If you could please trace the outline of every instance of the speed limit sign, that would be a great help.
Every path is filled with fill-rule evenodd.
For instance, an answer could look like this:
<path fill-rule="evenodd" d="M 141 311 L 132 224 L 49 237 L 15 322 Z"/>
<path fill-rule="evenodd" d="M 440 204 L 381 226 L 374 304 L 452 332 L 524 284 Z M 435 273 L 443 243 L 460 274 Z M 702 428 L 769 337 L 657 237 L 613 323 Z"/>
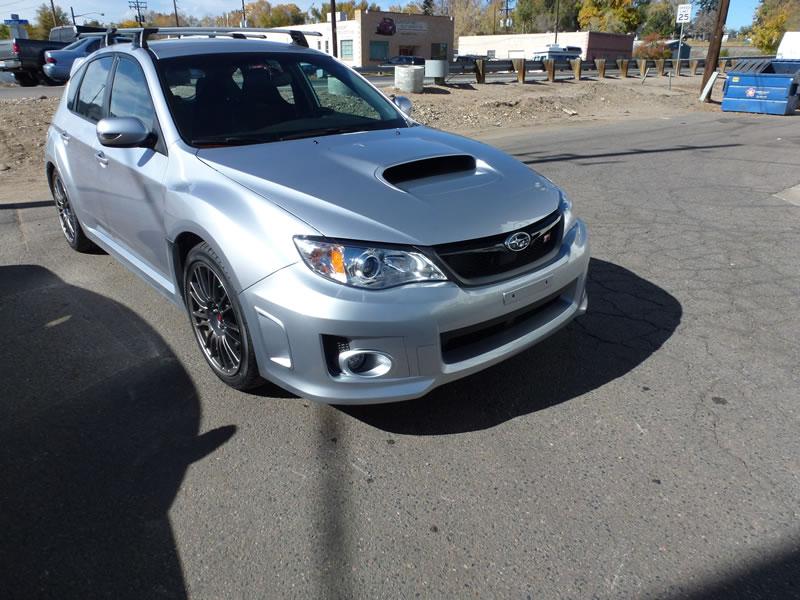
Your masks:
<path fill-rule="evenodd" d="M 677 14 L 676 23 L 678 24 L 689 23 L 691 20 L 691 14 L 692 4 L 680 4 L 677 8 Z"/>

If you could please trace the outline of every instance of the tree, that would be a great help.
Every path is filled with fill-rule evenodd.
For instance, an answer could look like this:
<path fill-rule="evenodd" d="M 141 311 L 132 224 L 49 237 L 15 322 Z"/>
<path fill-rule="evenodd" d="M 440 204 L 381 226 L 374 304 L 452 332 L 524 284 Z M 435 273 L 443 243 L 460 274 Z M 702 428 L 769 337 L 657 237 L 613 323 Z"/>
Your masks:
<path fill-rule="evenodd" d="M 427 15 L 434 15 L 435 10 L 434 7 L 434 0 L 422 0 L 422 14 Z"/>
<path fill-rule="evenodd" d="M 583 0 L 578 16 L 578 22 L 583 30 L 620 33 L 630 33 L 636 31 L 641 21 L 641 15 L 633 0 Z"/>
<path fill-rule="evenodd" d="M 647 36 L 651 34 L 656 34 L 661 37 L 667 38 L 674 35 L 676 27 L 675 22 L 676 14 L 671 4 L 665 1 L 661 1 L 648 4 L 644 10 L 644 24 L 641 31 L 642 36 Z"/>
<path fill-rule="evenodd" d="M 0 24 L 0 39 L 7 39 L 11 37 L 10 28 L 4 24 Z"/>
<path fill-rule="evenodd" d="M 53 27 L 72 24 L 66 12 L 57 5 L 55 5 L 55 19 L 50 5 L 42 3 L 36 10 L 35 25 L 29 29 L 29 36 L 34 39 L 48 39 L 50 31 Z"/>
<path fill-rule="evenodd" d="M 761 50 L 770 54 L 775 52 L 784 33 L 788 30 L 795 30 L 800 29 L 800 0 L 763 0 L 757 9 L 752 31 L 753 44 Z"/>
<path fill-rule="evenodd" d="M 555 26 L 555 0 L 517 0 L 514 15 L 514 28 L 516 32 L 527 33 L 544 32 L 553 31 Z M 581 4 L 580 0 L 560 0 L 558 26 L 559 31 L 575 31 L 578 27 L 578 14 Z"/>

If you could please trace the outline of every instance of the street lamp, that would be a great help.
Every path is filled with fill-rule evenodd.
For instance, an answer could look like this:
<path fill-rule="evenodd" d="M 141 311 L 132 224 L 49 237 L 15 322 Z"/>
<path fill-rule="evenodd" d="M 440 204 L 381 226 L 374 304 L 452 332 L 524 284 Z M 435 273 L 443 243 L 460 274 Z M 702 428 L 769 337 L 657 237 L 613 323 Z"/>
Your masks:
<path fill-rule="evenodd" d="M 77 25 L 76 20 L 77 17 L 84 17 L 90 15 L 95 15 L 104 16 L 104 13 L 100 12 L 90 12 L 76 15 L 73 8 L 71 7 L 70 6 L 71 18 L 72 16 L 73 25 Z"/>

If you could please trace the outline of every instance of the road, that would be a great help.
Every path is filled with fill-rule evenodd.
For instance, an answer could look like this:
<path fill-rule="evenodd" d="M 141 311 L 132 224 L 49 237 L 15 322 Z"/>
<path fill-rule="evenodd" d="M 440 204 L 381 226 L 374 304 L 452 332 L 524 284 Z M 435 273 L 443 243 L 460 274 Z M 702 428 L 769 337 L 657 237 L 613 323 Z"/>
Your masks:
<path fill-rule="evenodd" d="M 421 400 L 396 405 L 342 409 L 297 399 L 271 386 L 249 395 L 224 388 L 200 360 L 186 317 L 105 254 L 80 255 L 67 250 L 47 196 L 30 196 L 0 206 L 0 304 L 5 342 L 0 346 L 0 507 L 1 598 L 413 598 L 798 598 L 800 566 L 798 392 L 800 388 L 800 208 L 774 195 L 800 183 L 799 119 L 701 113 L 678 118 L 495 132 L 488 139 L 563 186 L 591 228 L 593 249 L 589 313 L 544 343 L 496 367 L 438 390 Z"/>

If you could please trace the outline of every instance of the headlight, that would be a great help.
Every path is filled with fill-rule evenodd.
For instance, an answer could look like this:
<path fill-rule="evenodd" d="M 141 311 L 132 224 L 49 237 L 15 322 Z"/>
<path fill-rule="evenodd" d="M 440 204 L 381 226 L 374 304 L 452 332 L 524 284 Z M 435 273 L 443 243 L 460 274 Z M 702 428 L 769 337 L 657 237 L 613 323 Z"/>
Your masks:
<path fill-rule="evenodd" d="M 561 198 L 560 208 L 564 221 L 564 226 L 563 230 L 565 236 L 575 224 L 576 220 L 572 211 L 572 203 L 566 196 L 563 191 L 560 192 Z"/>
<path fill-rule="evenodd" d="M 382 289 L 414 282 L 429 281 L 443 281 L 447 279 L 440 269 L 425 256 L 417 251 L 383 248 L 368 245 L 344 244 L 303 237 L 297 237 L 293 240 L 306 264 L 316 273 L 333 281 L 359 288 Z"/>

